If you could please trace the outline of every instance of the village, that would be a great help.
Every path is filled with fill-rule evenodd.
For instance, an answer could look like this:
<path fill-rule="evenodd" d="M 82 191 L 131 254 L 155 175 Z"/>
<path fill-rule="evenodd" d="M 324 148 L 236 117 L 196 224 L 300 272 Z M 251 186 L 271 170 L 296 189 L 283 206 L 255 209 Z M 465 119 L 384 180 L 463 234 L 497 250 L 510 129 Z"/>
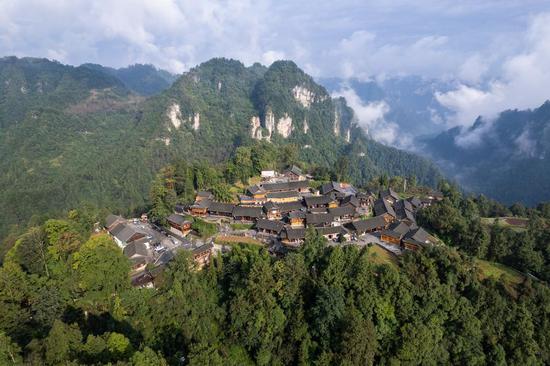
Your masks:
<path fill-rule="evenodd" d="M 262 171 L 258 182 L 248 187 L 245 193 L 238 196 L 238 203 L 217 202 L 210 191 L 197 191 L 194 203 L 187 205 L 177 204 L 173 213 L 166 218 L 167 227 L 161 227 L 149 222 L 145 214 L 141 218 L 128 220 L 111 214 L 106 220 L 105 228 L 132 263 L 132 282 L 136 287 L 153 286 L 155 277 L 180 249 L 189 251 L 198 268 L 208 263 L 213 253 L 231 249 L 231 243 L 254 243 L 265 246 L 273 255 L 280 256 L 301 246 L 305 240 L 307 228 L 311 227 L 328 240 L 329 245 L 351 245 L 368 246 L 375 245 L 396 256 L 408 250 L 414 251 L 438 244 L 438 240 L 417 224 L 415 216 L 418 209 L 428 206 L 443 199 L 442 193 L 433 191 L 421 199 L 415 196 L 404 198 L 390 188 L 379 192 L 360 191 L 348 183 L 329 182 L 312 189 L 311 178 L 294 165 L 280 173 L 275 171 Z M 201 220 L 216 227 L 216 235 L 205 240 L 193 235 L 192 220 Z"/>

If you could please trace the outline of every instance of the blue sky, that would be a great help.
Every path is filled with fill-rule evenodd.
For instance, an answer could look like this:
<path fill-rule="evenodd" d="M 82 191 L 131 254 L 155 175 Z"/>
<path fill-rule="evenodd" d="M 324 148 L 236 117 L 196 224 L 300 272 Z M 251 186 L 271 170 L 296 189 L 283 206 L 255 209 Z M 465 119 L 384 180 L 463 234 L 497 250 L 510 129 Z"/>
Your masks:
<path fill-rule="evenodd" d="M 456 89 L 437 95 L 438 101 L 457 113 L 448 125 L 470 124 L 477 115 L 492 116 L 503 109 L 535 107 L 550 97 L 550 0 L 430 0 L 326 1 L 238 0 L 234 1 L 140 0 L 0 0 L 0 55 L 45 57 L 74 65 L 90 62 L 117 67 L 135 63 L 151 63 L 162 68 L 179 73 L 213 57 L 223 56 L 238 59 L 249 65 L 257 61 L 267 65 L 278 59 L 291 59 L 313 76 L 354 77 L 364 79 L 409 74 L 454 81 Z"/>

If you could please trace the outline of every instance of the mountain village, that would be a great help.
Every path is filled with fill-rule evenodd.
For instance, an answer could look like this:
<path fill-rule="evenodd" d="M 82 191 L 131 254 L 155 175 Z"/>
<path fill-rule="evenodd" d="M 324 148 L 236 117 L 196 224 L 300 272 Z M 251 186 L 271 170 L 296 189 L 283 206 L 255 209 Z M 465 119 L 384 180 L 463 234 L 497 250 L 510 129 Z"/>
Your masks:
<path fill-rule="evenodd" d="M 290 166 L 281 173 L 274 171 L 262 171 L 259 182 L 246 188 L 246 193 L 238 196 L 239 204 L 217 202 L 211 192 L 201 191 L 196 193 L 195 202 L 189 205 L 177 204 L 173 213 L 166 218 L 167 227 L 161 227 L 149 222 L 145 214 L 139 218 L 128 220 L 120 216 L 110 215 L 106 218 L 105 228 L 132 263 L 132 284 L 139 287 L 153 287 L 156 276 L 179 250 L 188 250 L 199 269 L 208 263 L 213 253 L 231 249 L 230 243 L 249 242 L 265 245 L 272 254 L 280 256 L 301 246 L 306 238 L 307 227 L 311 227 L 328 240 L 329 245 L 343 245 L 378 246 L 392 255 L 399 255 L 408 250 L 416 251 L 439 243 L 437 239 L 416 224 L 415 214 L 419 208 L 428 206 L 443 199 L 442 193 L 431 191 L 425 198 L 413 197 L 404 198 L 390 188 L 379 192 L 360 191 L 350 184 L 341 182 L 330 182 L 322 185 L 317 189 L 312 188 L 311 178 L 296 166 Z M 217 234 L 205 241 L 193 235 L 192 222 L 196 218 L 217 226 Z"/>

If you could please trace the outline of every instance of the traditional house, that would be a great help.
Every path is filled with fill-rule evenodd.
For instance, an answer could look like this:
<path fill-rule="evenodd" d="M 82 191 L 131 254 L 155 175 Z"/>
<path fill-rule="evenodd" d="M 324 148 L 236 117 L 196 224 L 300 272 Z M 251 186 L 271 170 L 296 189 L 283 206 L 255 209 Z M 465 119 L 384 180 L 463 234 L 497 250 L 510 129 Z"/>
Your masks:
<path fill-rule="evenodd" d="M 239 200 L 239 204 L 242 206 L 256 206 L 260 203 L 264 203 L 265 202 L 265 198 L 258 201 L 253 197 L 246 195 L 240 195 L 238 196 Z"/>
<path fill-rule="evenodd" d="M 140 239 L 147 236 L 147 233 L 138 227 L 134 227 L 134 226 L 126 223 L 115 226 L 112 230 L 109 231 L 115 240 L 116 243 L 121 247 L 125 246 L 133 241 Z"/>
<path fill-rule="evenodd" d="M 342 194 L 343 196 L 352 195 L 356 195 L 357 193 L 357 189 L 350 184 L 349 183 L 335 182 L 331 182 L 322 185 L 320 191 L 321 194 L 324 195 L 328 194 L 332 192 L 336 192 Z"/>
<path fill-rule="evenodd" d="M 213 200 L 214 198 L 213 194 L 211 192 L 205 191 L 198 191 L 195 198 L 195 202 L 199 202 L 203 200 Z"/>
<path fill-rule="evenodd" d="M 429 233 L 424 230 L 424 229 L 420 227 L 415 229 L 408 232 L 404 237 L 402 241 L 402 246 L 406 249 L 412 250 L 416 250 L 428 247 L 433 245 L 434 243 Z"/>
<path fill-rule="evenodd" d="M 283 176 L 292 181 L 301 181 L 306 180 L 306 176 L 303 173 L 301 169 L 294 165 L 292 165 L 283 171 Z"/>
<path fill-rule="evenodd" d="M 349 221 L 355 217 L 356 213 L 356 207 L 350 204 L 346 204 L 345 206 L 342 206 L 334 208 L 329 208 L 328 210 L 329 214 L 333 215 L 334 219 L 334 220 L 342 222 L 343 221 Z"/>
<path fill-rule="evenodd" d="M 229 203 L 215 202 L 211 202 L 208 208 L 208 213 L 211 215 L 215 216 L 232 217 L 233 211 L 236 205 Z"/>
<path fill-rule="evenodd" d="M 283 229 L 284 228 L 284 224 L 282 222 L 278 221 L 263 219 L 258 219 L 256 222 L 255 226 L 258 232 L 268 234 L 275 235 L 279 235 Z"/>
<path fill-rule="evenodd" d="M 305 225 L 306 214 L 304 211 L 300 210 L 295 210 L 287 214 L 287 217 L 289 222 L 292 227 L 304 227 Z"/>
<path fill-rule="evenodd" d="M 374 212 L 376 216 L 383 216 L 387 224 L 388 224 L 394 221 L 396 217 L 396 214 L 393 208 L 389 203 L 387 200 L 381 198 L 377 200 L 376 200 L 374 204 Z"/>
<path fill-rule="evenodd" d="M 340 206 L 351 205 L 355 207 L 355 208 L 360 207 L 360 202 L 356 195 L 350 195 L 341 199 L 340 204 Z"/>
<path fill-rule="evenodd" d="M 375 200 L 375 196 L 371 193 L 370 193 L 361 192 L 357 193 L 356 198 L 358 199 L 360 207 L 367 208 L 369 208 L 373 206 Z"/>
<path fill-rule="evenodd" d="M 188 233 L 191 229 L 191 227 L 192 223 L 183 216 L 178 214 L 171 214 L 167 219 L 168 224 L 174 229 L 177 231 L 177 234 L 182 234 L 184 235 Z"/>
<path fill-rule="evenodd" d="M 235 220 L 246 221 L 254 221 L 257 219 L 264 217 L 263 208 L 261 207 L 251 207 L 235 206 L 233 213 L 233 217 Z"/>
<path fill-rule="evenodd" d="M 422 207 L 422 201 L 417 197 L 412 197 L 408 199 L 413 209 L 413 211 L 415 211 Z"/>
<path fill-rule="evenodd" d="M 292 202 L 301 200 L 301 197 L 297 191 L 283 191 L 279 192 L 270 192 L 266 194 L 266 200 L 269 201 L 277 203 Z"/>
<path fill-rule="evenodd" d="M 297 210 L 300 210 L 304 208 L 303 202 L 301 201 L 295 201 L 297 202 L 278 203 L 277 205 L 279 208 L 282 214 Z"/>
<path fill-rule="evenodd" d="M 278 205 L 279 204 L 277 204 L 273 202 L 269 201 L 263 205 L 263 210 L 266 215 L 267 219 L 272 220 L 279 220 L 282 218 L 281 211 Z"/>
<path fill-rule="evenodd" d="M 309 183 L 306 179 L 301 181 L 278 182 L 276 183 L 260 183 L 260 187 L 266 192 L 276 192 L 291 191 L 295 191 L 303 193 L 305 192 L 309 192 Z"/>
<path fill-rule="evenodd" d="M 202 268 L 209 263 L 213 247 L 213 243 L 208 243 L 193 249 L 191 252 L 193 259 L 196 264 L 198 268 Z"/>
<path fill-rule="evenodd" d="M 183 214 L 186 210 L 186 206 L 182 204 L 176 204 L 175 207 L 175 213 Z"/>
<path fill-rule="evenodd" d="M 387 223 L 383 216 L 378 216 L 364 220 L 353 221 L 346 225 L 350 230 L 358 235 L 360 235 L 377 231 L 384 229 L 387 225 Z"/>
<path fill-rule="evenodd" d="M 400 199 L 399 195 L 391 188 L 389 188 L 389 189 L 381 191 L 379 195 L 381 200 L 382 199 L 387 201 L 392 205 Z"/>
<path fill-rule="evenodd" d="M 190 212 L 192 215 L 199 216 L 203 216 L 207 214 L 207 212 L 208 208 L 211 203 L 211 201 L 206 199 L 199 201 L 190 206 Z"/>
<path fill-rule="evenodd" d="M 306 234 L 306 228 L 294 228 L 286 226 L 281 233 L 281 243 L 288 247 L 295 248 L 299 246 L 304 241 Z"/>
<path fill-rule="evenodd" d="M 105 221 L 105 228 L 110 231 L 111 230 L 116 226 L 120 224 L 125 223 L 126 221 L 123 217 L 116 215 L 111 214 L 109 215 L 108 215 Z"/>
<path fill-rule="evenodd" d="M 254 199 L 255 202 L 260 204 L 265 202 L 266 201 L 266 197 L 265 197 L 267 192 L 261 187 L 257 185 L 256 185 L 249 187 L 247 190 L 247 194 Z"/>
<path fill-rule="evenodd" d="M 306 216 L 306 224 L 308 225 L 319 226 L 330 226 L 332 223 L 334 219 L 333 215 L 328 213 L 324 214 L 323 213 L 315 214 L 311 213 L 307 213 Z"/>
<path fill-rule="evenodd" d="M 153 263 L 153 259 L 150 253 L 147 245 L 146 238 L 142 238 L 134 241 L 125 246 L 123 250 L 123 254 L 129 259 L 132 264 L 132 269 L 135 271 L 142 269 L 149 263 Z"/>
<path fill-rule="evenodd" d="M 338 201 L 328 195 L 322 195 L 320 196 L 310 196 L 304 197 L 304 201 L 308 209 L 314 208 L 327 207 L 337 207 L 338 205 Z"/>
<path fill-rule="evenodd" d="M 401 245 L 401 239 L 409 232 L 410 228 L 406 223 L 402 222 L 396 222 L 389 226 L 388 230 L 383 230 L 381 233 L 381 240 L 389 243 L 395 245 Z"/>
<path fill-rule="evenodd" d="M 396 218 L 399 220 L 407 222 L 410 226 L 411 225 L 417 222 L 416 221 L 413 214 L 413 209 L 412 204 L 408 201 L 404 200 L 400 200 L 396 202 L 394 206 L 394 210 L 396 214 Z"/>

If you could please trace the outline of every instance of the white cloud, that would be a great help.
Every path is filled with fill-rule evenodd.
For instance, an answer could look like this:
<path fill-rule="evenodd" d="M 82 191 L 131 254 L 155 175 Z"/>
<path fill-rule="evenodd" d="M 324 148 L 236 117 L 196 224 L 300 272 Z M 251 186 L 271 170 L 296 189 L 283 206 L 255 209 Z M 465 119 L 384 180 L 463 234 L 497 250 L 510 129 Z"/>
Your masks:
<path fill-rule="evenodd" d="M 528 31 L 524 36 L 525 47 L 523 51 L 508 58 L 502 63 L 502 71 L 500 75 L 488 84 L 486 88 L 474 87 L 463 84 L 456 89 L 445 93 L 436 93 L 437 100 L 445 106 L 456 112 L 454 118 L 449 121 L 450 125 L 470 126 L 475 121 L 476 117 L 480 115 L 491 121 L 500 112 L 507 109 L 525 109 L 539 106 L 550 98 L 550 30 L 550 14 L 542 14 L 534 18 Z"/>
<path fill-rule="evenodd" d="M 374 139 L 385 144 L 405 148 L 410 148 L 411 138 L 400 133 L 399 126 L 395 123 L 385 119 L 386 114 L 390 111 L 390 107 L 386 102 L 382 100 L 364 103 L 354 90 L 345 86 L 344 88 L 334 93 L 334 96 L 341 96 L 345 98 L 349 106 L 354 110 L 358 125 L 364 129 Z"/>

